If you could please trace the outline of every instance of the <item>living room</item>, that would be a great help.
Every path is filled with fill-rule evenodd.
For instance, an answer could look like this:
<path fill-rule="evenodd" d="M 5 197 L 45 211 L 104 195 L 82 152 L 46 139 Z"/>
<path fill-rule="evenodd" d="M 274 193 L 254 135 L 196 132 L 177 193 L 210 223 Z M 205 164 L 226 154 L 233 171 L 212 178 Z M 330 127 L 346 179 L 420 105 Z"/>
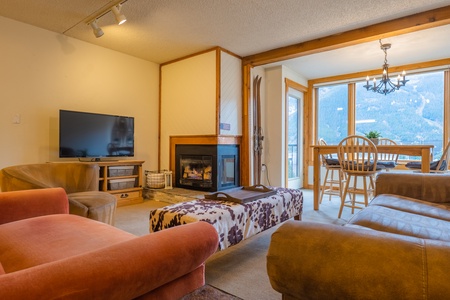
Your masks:
<path fill-rule="evenodd" d="M 2 72 L 2 101 L 0 134 L 4 139 L 2 156 L 0 160 L 0 169 L 12 165 L 63 161 L 59 157 L 59 110 L 64 109 L 88 112 L 133 116 L 135 120 L 135 158 L 144 161 L 143 170 L 170 169 L 170 136 L 191 135 L 211 136 L 225 135 L 241 136 L 244 149 L 243 164 L 243 185 L 250 185 L 253 180 L 251 173 L 252 159 L 250 126 L 245 124 L 247 110 L 246 103 L 240 103 L 243 116 L 233 119 L 231 130 L 221 128 L 217 118 L 217 77 L 216 70 L 217 55 L 232 60 L 233 70 L 241 85 L 236 93 L 244 99 L 251 99 L 249 79 L 256 75 L 266 75 L 266 70 L 256 62 L 253 71 L 247 70 L 243 75 L 237 60 L 263 51 L 246 54 L 235 53 L 224 44 L 216 43 L 168 60 L 155 62 L 47 30 L 6 17 L 0 17 L 0 29 L 2 38 L 2 68 L 8 71 Z M 263 97 L 276 99 L 265 107 L 265 120 L 267 124 L 266 143 L 262 155 L 267 155 L 270 183 L 275 186 L 287 186 L 285 162 L 281 124 L 282 106 L 275 103 L 284 100 L 283 88 L 269 90 L 262 88 Z M 187 122 L 173 123 L 169 117 L 171 106 L 160 105 L 170 88 L 164 87 L 164 69 L 185 58 L 203 62 L 187 66 L 185 70 L 191 70 L 191 78 L 187 73 L 179 74 L 181 81 L 172 98 L 188 101 L 188 111 L 177 111 L 176 119 L 186 118 L 189 123 L 196 108 L 208 126 L 200 127 L 196 121 L 193 127 L 183 126 Z M 267 71 L 282 85 L 284 78 L 288 78 L 306 87 L 310 84 L 309 80 L 321 78 L 310 78 L 284 67 L 278 66 Z M 311 154 L 305 149 L 302 186 L 312 188 L 312 169 Z M 314 144 L 313 136 L 306 130 L 304 148 Z M 449 4 L 445 1 L 435 1 L 433 7 L 424 6 L 422 11 Z M 112 26 L 106 26 L 104 39 L 113 32 Z M 208 83 L 194 81 L 199 73 Z M 86 25 L 86 35 L 92 35 L 90 28 Z M 373 25 L 384 20 L 373 18 Z M 397 19 L 398 15 L 393 13 L 388 19 Z M 124 12 L 127 4 L 131 4 L 132 0 L 123 4 Z M 422 12 L 420 5 L 417 0 L 417 10 Z M 368 25 L 364 23 L 354 28 Z M 376 65 L 381 65 L 381 61 L 376 61 Z M 350 28 L 341 28 L 343 32 Z M 317 38 L 323 36 L 317 33 Z M 279 48 L 275 46 L 266 49 Z"/>

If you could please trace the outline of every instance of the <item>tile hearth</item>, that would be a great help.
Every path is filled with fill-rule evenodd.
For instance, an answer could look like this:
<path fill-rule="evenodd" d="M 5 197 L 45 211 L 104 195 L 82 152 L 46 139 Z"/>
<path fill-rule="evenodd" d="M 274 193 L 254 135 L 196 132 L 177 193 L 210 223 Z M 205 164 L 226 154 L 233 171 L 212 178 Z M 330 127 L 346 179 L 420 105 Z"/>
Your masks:
<path fill-rule="evenodd" d="M 201 198 L 206 194 L 209 194 L 209 192 L 179 188 L 167 189 L 152 189 L 144 188 L 144 198 L 146 199 L 164 202 L 171 203 L 177 203 L 189 201 Z"/>

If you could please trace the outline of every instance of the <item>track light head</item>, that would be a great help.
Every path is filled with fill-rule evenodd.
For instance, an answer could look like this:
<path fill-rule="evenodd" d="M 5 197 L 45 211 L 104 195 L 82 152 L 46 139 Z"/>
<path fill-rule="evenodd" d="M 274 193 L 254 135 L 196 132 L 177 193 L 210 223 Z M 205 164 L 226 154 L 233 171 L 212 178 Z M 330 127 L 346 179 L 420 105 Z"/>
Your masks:
<path fill-rule="evenodd" d="M 122 5 L 120 4 L 117 5 L 112 7 L 111 10 L 114 13 L 117 23 L 120 25 L 126 22 L 127 21 L 126 17 L 122 14 L 120 12 Z"/>
<path fill-rule="evenodd" d="M 96 38 L 98 38 L 104 35 L 104 33 L 101 28 L 97 25 L 97 20 L 93 20 L 90 24 L 91 28 L 92 26 L 93 32 Z"/>

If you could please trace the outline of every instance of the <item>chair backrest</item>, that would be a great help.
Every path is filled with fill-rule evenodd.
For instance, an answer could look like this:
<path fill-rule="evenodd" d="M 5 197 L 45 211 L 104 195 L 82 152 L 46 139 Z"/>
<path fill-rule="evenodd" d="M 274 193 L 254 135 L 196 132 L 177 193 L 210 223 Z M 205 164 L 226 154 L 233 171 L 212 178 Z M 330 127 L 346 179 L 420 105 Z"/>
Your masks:
<path fill-rule="evenodd" d="M 378 161 L 394 161 L 396 164 L 398 161 L 398 154 L 378 152 Z M 396 145 L 398 144 L 394 141 L 390 139 L 386 138 L 380 138 L 378 142 L 378 145 Z"/>
<path fill-rule="evenodd" d="M 321 158 L 323 166 L 324 165 L 326 165 L 326 159 L 328 159 L 332 158 L 331 154 L 321 154 Z M 327 145 L 326 141 L 322 138 L 321 137 L 318 141 L 318 145 Z"/>
<path fill-rule="evenodd" d="M 437 171 L 447 171 L 447 164 L 449 152 L 450 140 L 445 147 L 441 157 L 435 169 L 431 166 L 429 167 Z"/>
<path fill-rule="evenodd" d="M 333 157 L 333 154 L 320 154 L 321 156 L 322 165 L 326 167 L 328 166 L 331 167 L 335 168 L 339 168 L 339 161 L 337 158 Z M 321 137 L 318 141 L 318 145 L 327 145 L 326 141 L 322 138 Z"/>
<path fill-rule="evenodd" d="M 353 135 L 345 138 L 340 142 L 337 149 L 338 151 L 338 155 L 341 167 L 344 172 L 367 174 L 376 173 L 377 160 L 378 154 L 376 146 L 369 139 L 362 136 Z"/>
<path fill-rule="evenodd" d="M 57 162 L 53 163 L 44 163 L 21 165 L 12 166 L 3 168 L 0 172 L 1 191 L 8 191 L 60 187 L 64 188 L 67 194 L 78 192 L 91 191 L 98 191 L 99 187 L 99 167 L 97 164 L 76 162 Z"/>

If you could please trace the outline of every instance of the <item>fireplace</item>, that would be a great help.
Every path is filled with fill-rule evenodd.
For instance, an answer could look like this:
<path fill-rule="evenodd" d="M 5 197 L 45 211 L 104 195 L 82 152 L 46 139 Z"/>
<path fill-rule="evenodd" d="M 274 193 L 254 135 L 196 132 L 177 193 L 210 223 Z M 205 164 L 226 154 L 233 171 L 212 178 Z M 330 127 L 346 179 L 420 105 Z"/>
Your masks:
<path fill-rule="evenodd" d="M 175 145 L 175 186 L 177 187 L 207 191 L 219 191 L 239 186 L 239 145 Z"/>

